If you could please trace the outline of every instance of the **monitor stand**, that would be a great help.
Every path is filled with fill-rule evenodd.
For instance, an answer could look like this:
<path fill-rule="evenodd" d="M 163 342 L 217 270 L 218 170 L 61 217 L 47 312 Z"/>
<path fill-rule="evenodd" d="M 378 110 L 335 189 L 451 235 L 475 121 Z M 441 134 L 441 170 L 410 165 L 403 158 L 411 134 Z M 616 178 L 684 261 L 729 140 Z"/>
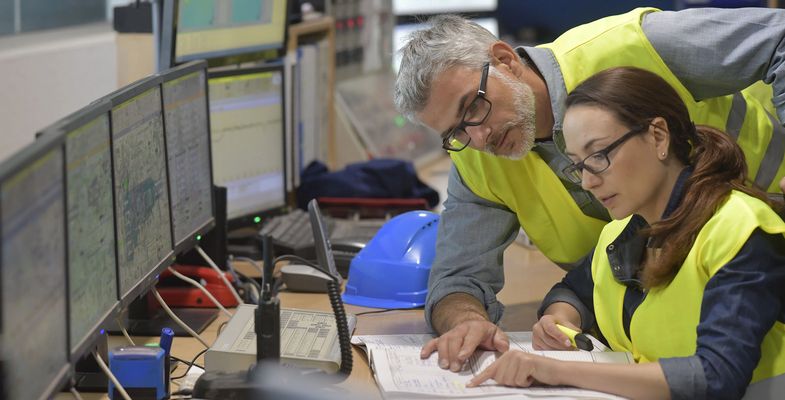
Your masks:
<path fill-rule="evenodd" d="M 258 229 L 254 227 L 247 227 L 236 229 L 227 233 L 227 253 L 235 257 L 244 257 L 256 260 L 262 259 L 262 254 L 257 241 Z"/>
<path fill-rule="evenodd" d="M 89 392 L 93 393 L 100 392 L 107 392 L 109 379 L 97 363 L 91 352 L 89 352 L 76 362 L 74 368 L 75 372 L 74 377 L 74 386 L 78 392 Z M 94 348 L 104 360 L 108 360 L 108 345 L 106 335 L 102 335 Z"/>
<path fill-rule="evenodd" d="M 150 336 L 157 337 L 161 335 L 161 330 L 165 327 L 171 328 L 174 332 L 175 336 L 190 336 L 190 334 L 172 319 L 169 316 L 163 309 L 152 306 L 147 297 L 152 295 L 140 296 L 129 305 L 127 317 L 125 320 L 125 327 L 131 336 Z M 171 308 L 176 316 L 197 333 L 201 333 L 217 316 L 220 310 L 212 308 Z"/>

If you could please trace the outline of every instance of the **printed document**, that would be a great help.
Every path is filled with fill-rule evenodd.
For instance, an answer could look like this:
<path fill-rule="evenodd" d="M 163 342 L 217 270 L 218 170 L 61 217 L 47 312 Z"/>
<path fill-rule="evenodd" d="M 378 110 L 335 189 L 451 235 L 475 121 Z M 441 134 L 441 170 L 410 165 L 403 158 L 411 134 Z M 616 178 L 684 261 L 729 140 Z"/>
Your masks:
<path fill-rule="evenodd" d="M 491 380 L 478 387 L 472 388 L 465 387 L 469 380 L 496 360 L 498 353 L 490 351 L 478 351 L 470 358 L 462 371 L 454 372 L 439 368 L 437 353 L 424 360 L 420 358 L 420 349 L 434 336 L 427 334 L 415 334 L 411 335 L 374 335 L 356 336 L 352 338 L 352 344 L 364 346 L 378 386 L 386 399 L 404 399 L 444 397 L 467 399 L 474 398 L 515 399 L 536 398 L 571 398 L 620 399 L 620 397 L 600 392 L 569 387 L 547 387 L 513 388 L 497 385 Z M 510 351 L 521 351 L 562 360 L 602 363 L 634 363 L 631 354 L 626 352 L 611 352 L 600 342 L 592 338 L 596 351 L 541 351 L 533 349 L 531 332 L 509 332 L 508 336 L 510 341 Z"/>

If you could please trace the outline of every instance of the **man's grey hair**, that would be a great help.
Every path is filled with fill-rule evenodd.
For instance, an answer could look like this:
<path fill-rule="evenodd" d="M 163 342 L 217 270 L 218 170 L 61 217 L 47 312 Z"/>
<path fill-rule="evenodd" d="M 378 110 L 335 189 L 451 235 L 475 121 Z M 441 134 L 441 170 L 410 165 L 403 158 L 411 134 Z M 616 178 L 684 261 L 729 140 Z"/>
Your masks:
<path fill-rule="evenodd" d="M 483 64 L 490 61 L 489 47 L 498 40 L 492 33 L 477 24 L 457 15 L 438 15 L 428 20 L 429 27 L 409 34 L 408 41 L 400 51 L 401 62 L 394 90 L 394 103 L 399 112 L 415 123 L 420 123 L 415 114 L 424 109 L 429 97 L 431 86 L 435 77 L 447 69 L 458 66 L 472 68 L 481 68 Z"/>

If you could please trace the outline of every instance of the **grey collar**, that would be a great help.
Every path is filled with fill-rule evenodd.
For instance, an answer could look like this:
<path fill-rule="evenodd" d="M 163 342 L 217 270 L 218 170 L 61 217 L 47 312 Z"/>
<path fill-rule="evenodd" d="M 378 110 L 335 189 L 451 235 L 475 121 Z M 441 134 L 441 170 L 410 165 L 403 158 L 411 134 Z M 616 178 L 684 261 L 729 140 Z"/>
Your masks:
<path fill-rule="evenodd" d="M 561 131 L 564 111 L 564 103 L 567 93 L 565 82 L 559 65 L 551 49 L 523 46 L 515 48 L 517 52 L 529 65 L 533 65 L 543 78 L 546 84 L 550 98 L 554 121 L 553 131 L 557 132 Z"/>

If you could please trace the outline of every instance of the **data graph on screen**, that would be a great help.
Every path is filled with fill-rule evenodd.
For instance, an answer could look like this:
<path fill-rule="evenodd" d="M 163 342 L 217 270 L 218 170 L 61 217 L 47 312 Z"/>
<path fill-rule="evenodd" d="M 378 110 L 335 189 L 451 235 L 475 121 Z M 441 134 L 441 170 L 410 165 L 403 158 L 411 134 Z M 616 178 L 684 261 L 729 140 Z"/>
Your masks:
<path fill-rule="evenodd" d="M 181 243 L 213 218 L 212 201 L 212 188 L 210 154 L 210 145 L 207 98 L 204 71 L 198 71 L 164 83 L 163 90 L 165 121 L 172 215 L 172 221 L 174 229 L 175 243 Z"/>
<path fill-rule="evenodd" d="M 117 228 L 117 242 L 120 290 L 123 297 L 141 280 L 159 266 L 172 250 L 168 191 L 160 88 L 156 87 L 112 108 L 112 124 L 114 167 L 114 181 Z"/>
<path fill-rule="evenodd" d="M 284 138 L 282 91 L 282 73 L 278 71 L 254 73 L 211 78 L 209 82 L 211 134 L 213 161 L 213 177 L 216 184 L 227 188 L 227 217 L 231 219 L 248 214 L 281 206 L 285 203 L 283 144 Z"/>
<path fill-rule="evenodd" d="M 175 48 L 175 60 L 180 62 L 203 58 L 207 59 L 235 54 L 254 52 L 269 49 L 282 48 L 285 34 L 286 14 L 286 1 L 282 0 L 178 0 L 177 5 Z"/>
<path fill-rule="evenodd" d="M 64 334 L 66 327 L 66 295 L 65 288 L 66 270 L 63 165 L 62 146 L 50 151 L 0 183 L 0 210 L 2 230 L 2 327 L 2 357 L 12 368 L 6 368 L 7 399 L 37 399 L 46 394 L 47 388 L 68 363 L 67 341 Z"/>
<path fill-rule="evenodd" d="M 109 117 L 107 112 L 66 134 L 66 173 L 69 280 L 70 320 L 70 347 L 72 354 L 83 340 L 90 335 L 118 300 L 114 229 L 113 195 Z"/>

